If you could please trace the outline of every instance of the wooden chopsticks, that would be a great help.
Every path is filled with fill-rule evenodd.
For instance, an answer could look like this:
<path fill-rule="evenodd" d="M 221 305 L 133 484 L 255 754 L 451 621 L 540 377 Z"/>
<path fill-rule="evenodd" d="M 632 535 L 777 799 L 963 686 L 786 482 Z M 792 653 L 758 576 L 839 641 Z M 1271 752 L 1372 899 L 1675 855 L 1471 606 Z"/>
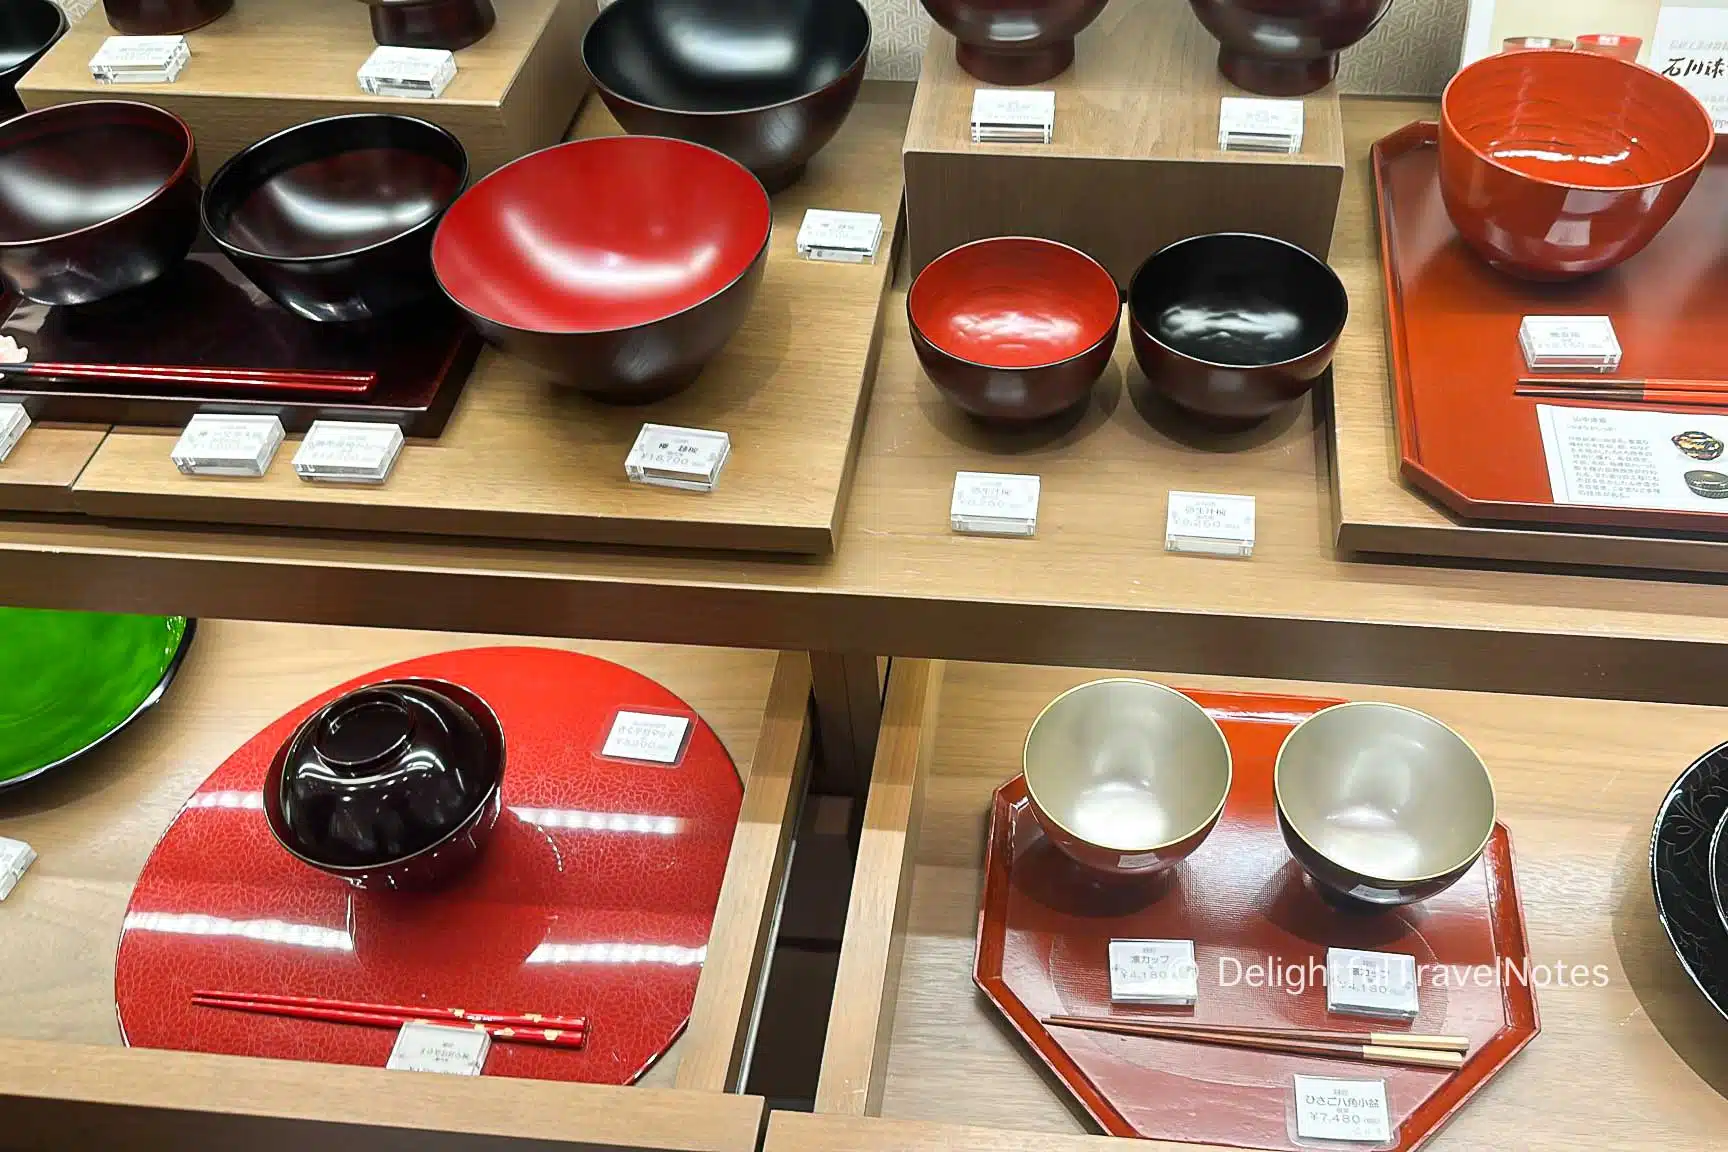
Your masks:
<path fill-rule="evenodd" d="M 1461 1068 L 1469 1044 L 1467 1037 L 1393 1033 L 1260 1028 L 1096 1017 L 1057 1015 L 1043 1018 L 1047 1025 L 1147 1038 L 1167 1039 L 1288 1054 L 1324 1056 L 1373 1063 L 1396 1064 L 1445 1070 Z"/>
<path fill-rule="evenodd" d="M 1728 381 L 1696 380 L 1626 379 L 1578 377 L 1539 377 L 1520 379 L 1515 388 L 1515 395 L 1541 399 L 1604 401 L 1686 407 L 1728 407 Z"/>
<path fill-rule="evenodd" d="M 537 1014 L 504 1014 L 475 1012 L 460 1008 L 444 1008 L 385 1004 L 288 995 L 198 990 L 192 994 L 192 1002 L 197 1006 L 315 1021 L 366 1026 L 397 1028 L 406 1023 L 419 1022 L 470 1027 L 487 1032 L 494 1040 L 580 1049 L 586 1041 L 587 1018 Z"/>

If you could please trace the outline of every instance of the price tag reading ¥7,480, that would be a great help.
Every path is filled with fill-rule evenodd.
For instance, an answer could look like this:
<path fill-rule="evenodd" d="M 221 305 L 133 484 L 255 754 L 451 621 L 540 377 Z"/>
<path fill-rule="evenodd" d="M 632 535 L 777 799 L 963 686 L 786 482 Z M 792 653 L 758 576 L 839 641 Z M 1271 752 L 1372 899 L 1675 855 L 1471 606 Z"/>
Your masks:
<path fill-rule="evenodd" d="M 268 469 L 284 437 L 281 421 L 275 415 L 225 415 L 200 413 L 192 417 L 171 453 L 171 460 L 182 473 L 190 475 L 241 477 L 261 477 Z"/>
<path fill-rule="evenodd" d="M 983 473 L 962 471 L 956 474 L 951 507 L 951 527 L 956 533 L 1028 536 L 1035 534 L 1041 482 L 1037 475 Z"/>
<path fill-rule="evenodd" d="M 381 484 L 387 479 L 403 446 L 404 440 L 401 428 L 391 423 L 319 420 L 312 425 L 293 460 L 294 469 L 303 480 L 352 483 Z"/>
<path fill-rule="evenodd" d="M 30 425 L 30 419 L 26 410 L 20 404 L 0 404 L 0 462 L 4 462 Z"/>
<path fill-rule="evenodd" d="M 1418 985 L 1415 960 L 1412 955 L 1331 947 L 1327 954 L 1327 1003 L 1329 1012 L 1406 1021 L 1415 1019 L 1419 1010 Z"/>
<path fill-rule="evenodd" d="M 880 214 L 819 209 L 808 209 L 796 237 L 797 252 L 806 259 L 850 263 L 874 263 L 883 232 L 882 218 Z"/>
<path fill-rule="evenodd" d="M 686 716 L 620 711 L 615 717 L 602 750 L 602 755 L 613 758 L 640 761 L 671 766 L 680 760 L 692 722 Z"/>
<path fill-rule="evenodd" d="M 480 1028 L 442 1025 L 423 1022 L 410 1022 L 402 1025 L 387 1063 L 389 1069 L 476 1076 L 481 1074 L 490 1048 L 491 1037 Z"/>
<path fill-rule="evenodd" d="M 1052 142 L 1056 94 L 1049 90 L 976 89 L 971 114 L 971 137 L 973 142 L 1030 143 L 1048 144 Z"/>
<path fill-rule="evenodd" d="M 1255 501 L 1253 496 L 1171 491 L 1169 497 L 1165 546 L 1167 551 L 1198 553 L 1231 557 L 1246 557 L 1252 555 L 1255 539 Z"/>
<path fill-rule="evenodd" d="M 107 38 L 89 61 L 89 69 L 94 80 L 102 84 L 173 83 L 191 57 L 184 35 L 161 35 L 157 36 L 119 36 Z"/>
<path fill-rule="evenodd" d="M 1531 371 L 1577 371 L 1612 372 L 1619 367 L 1622 351 L 1609 316 L 1579 315 L 1575 316 L 1526 316 L 1521 319 L 1519 339 L 1527 367 Z"/>
<path fill-rule="evenodd" d="M 1108 948 L 1110 992 L 1112 1002 L 1189 1007 L 1197 1002 L 1198 972 L 1193 941 L 1189 940 L 1155 940 L 1111 939 Z"/>
<path fill-rule="evenodd" d="M 1273 99 L 1238 97 L 1222 97 L 1220 105 L 1219 150 L 1255 151 L 1292 154 L 1301 151 L 1304 129 L 1305 105 L 1301 99 Z"/>
<path fill-rule="evenodd" d="M 445 49 L 380 46 L 364 62 L 357 75 L 361 89 L 372 95 L 428 99 L 438 98 L 454 79 L 458 70 L 454 55 Z"/>
<path fill-rule="evenodd" d="M 633 482 L 707 493 L 715 487 L 730 453 L 730 437 L 724 432 L 669 426 L 648 423 L 643 425 L 626 459 L 625 465 L 627 477 Z"/>
<path fill-rule="evenodd" d="M 1298 1139 L 1344 1141 L 1368 1144 L 1385 1144 L 1391 1141 L 1391 1128 L 1383 1080 L 1362 1081 L 1309 1077 L 1296 1075 L 1294 1085 Z"/>

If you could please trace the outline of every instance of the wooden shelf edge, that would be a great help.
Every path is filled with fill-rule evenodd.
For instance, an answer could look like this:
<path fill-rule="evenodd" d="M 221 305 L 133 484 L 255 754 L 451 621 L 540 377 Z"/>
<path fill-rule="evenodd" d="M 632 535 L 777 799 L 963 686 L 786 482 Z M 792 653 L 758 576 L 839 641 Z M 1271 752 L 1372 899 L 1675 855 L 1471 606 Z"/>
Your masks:
<path fill-rule="evenodd" d="M 938 1122 L 822 1114 L 770 1111 L 762 1152 L 998 1152 L 1007 1147 L 1019 1152 L 1117 1152 L 1125 1146 L 1120 1138 L 1099 1135 L 1061 1134 L 944 1124 Z M 1156 1140 L 1136 1140 L 1129 1146 L 1136 1152 L 1236 1152 L 1224 1146 Z"/>

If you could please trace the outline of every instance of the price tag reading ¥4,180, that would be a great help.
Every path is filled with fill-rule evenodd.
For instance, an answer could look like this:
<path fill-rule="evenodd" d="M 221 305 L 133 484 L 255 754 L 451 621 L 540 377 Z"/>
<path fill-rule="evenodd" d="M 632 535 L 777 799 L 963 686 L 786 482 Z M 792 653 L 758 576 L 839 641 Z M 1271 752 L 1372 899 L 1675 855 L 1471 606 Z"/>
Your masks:
<path fill-rule="evenodd" d="M 1298 1076 L 1294 1077 L 1297 1137 L 1303 1140 L 1345 1141 L 1368 1144 L 1385 1144 L 1391 1141 L 1391 1127 L 1383 1080 L 1360 1081 Z"/>
<path fill-rule="evenodd" d="M 268 469 L 284 437 L 281 421 L 275 415 L 224 415 L 200 413 L 192 417 L 171 453 L 171 460 L 182 473 L 192 475 L 240 477 L 262 476 Z"/>
<path fill-rule="evenodd" d="M 986 473 L 961 471 L 957 473 L 951 503 L 951 529 L 958 533 L 1028 536 L 1035 534 L 1041 485 L 1040 478 L 1035 475 Z"/>
<path fill-rule="evenodd" d="M 613 758 L 641 761 L 664 765 L 675 765 L 681 758 L 692 723 L 687 716 L 621 711 L 615 717 L 602 750 L 602 755 Z"/>
<path fill-rule="evenodd" d="M 372 95 L 428 99 L 438 98 L 454 79 L 458 70 L 454 55 L 445 49 L 380 46 L 368 57 L 359 70 L 357 77 L 361 89 Z"/>
<path fill-rule="evenodd" d="M 1192 940 L 1161 940 L 1111 939 L 1108 948 L 1110 992 L 1112 1002 L 1180 1006 L 1194 1005 L 1197 1000 L 1199 975 Z"/>
<path fill-rule="evenodd" d="M 1419 1012 L 1418 982 L 1414 957 L 1410 955 L 1331 947 L 1327 954 L 1327 1003 L 1329 1012 L 1397 1020 L 1413 1020 Z"/>
<path fill-rule="evenodd" d="M 691 491 L 709 492 L 716 486 L 721 472 L 730 454 L 730 437 L 723 432 L 647 423 L 643 425 L 626 459 L 625 466 L 627 476 L 632 482 Z"/>
<path fill-rule="evenodd" d="M 1034 143 L 1048 144 L 1052 142 L 1056 94 L 1050 90 L 998 89 L 976 89 L 971 114 L 971 134 L 973 142 Z"/>
<path fill-rule="evenodd" d="M 1622 351 L 1609 316 L 1526 316 L 1521 319 L 1519 341 L 1528 369 L 1532 371 L 1590 371 L 1611 372 L 1619 367 Z"/>
<path fill-rule="evenodd" d="M 389 1069 L 476 1076 L 481 1074 L 490 1048 L 491 1037 L 481 1028 L 434 1024 L 425 1022 L 410 1022 L 402 1025 L 387 1063 Z"/>
<path fill-rule="evenodd" d="M 1273 99 L 1238 97 L 1222 97 L 1220 103 L 1219 150 L 1255 151 L 1293 154 L 1301 150 L 1304 131 L 1305 104 L 1301 99 Z"/>
<path fill-rule="evenodd" d="M 796 238 L 796 247 L 799 254 L 806 259 L 850 263 L 874 263 L 883 232 L 882 218 L 880 214 L 819 209 L 808 209 L 805 214 Z"/>
<path fill-rule="evenodd" d="M 176 79 L 190 58 L 190 51 L 184 35 L 163 35 L 159 36 L 124 36 L 108 37 L 89 61 L 89 69 L 93 79 L 102 84 L 170 83 Z"/>
<path fill-rule="evenodd" d="M 305 481 L 381 484 L 387 479 L 403 446 L 404 438 L 401 429 L 392 423 L 319 420 L 312 425 L 293 460 L 294 470 Z"/>
<path fill-rule="evenodd" d="M 1255 498 L 1247 495 L 1170 491 L 1169 496 L 1165 546 L 1167 551 L 1196 553 L 1232 557 L 1246 557 L 1252 555 L 1255 539 Z"/>
<path fill-rule="evenodd" d="M 19 403 L 0 404 L 0 463 L 3 463 L 30 425 L 30 419 L 26 410 Z"/>

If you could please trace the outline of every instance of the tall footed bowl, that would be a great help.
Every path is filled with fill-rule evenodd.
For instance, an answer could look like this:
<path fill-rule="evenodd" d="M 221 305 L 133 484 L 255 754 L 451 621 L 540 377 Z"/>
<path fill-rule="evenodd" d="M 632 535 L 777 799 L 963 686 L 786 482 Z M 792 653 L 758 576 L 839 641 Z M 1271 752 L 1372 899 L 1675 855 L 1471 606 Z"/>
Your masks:
<path fill-rule="evenodd" d="M 1011 86 L 1033 85 L 1049 80 L 1069 68 L 1075 59 L 1075 38 L 1099 17 L 1109 0 L 921 0 L 934 22 L 957 38 L 957 61 L 966 72 L 987 83 Z"/>
<path fill-rule="evenodd" d="M 1341 52 L 1362 40 L 1383 19 L 1393 0 L 1189 0 L 1198 19 L 1220 43 L 1218 66 L 1221 73 L 1240 88 L 1263 95 L 1285 97 L 1304 95 L 1322 89 L 1336 77 Z"/>

